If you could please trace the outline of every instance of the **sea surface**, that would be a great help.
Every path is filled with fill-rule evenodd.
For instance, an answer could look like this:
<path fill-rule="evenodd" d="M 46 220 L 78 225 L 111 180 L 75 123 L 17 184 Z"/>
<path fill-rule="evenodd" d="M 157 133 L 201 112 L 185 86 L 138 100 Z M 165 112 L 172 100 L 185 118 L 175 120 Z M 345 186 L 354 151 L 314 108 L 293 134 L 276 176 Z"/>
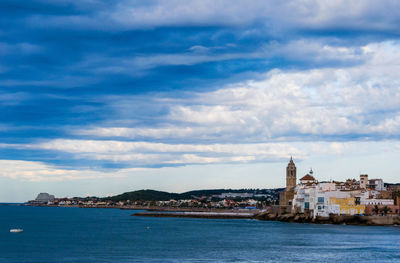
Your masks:
<path fill-rule="evenodd" d="M 400 262 L 400 227 L 376 227 L 336 225 L 318 225 L 259 221 L 242 219 L 230 220 L 175 218 L 150 218 L 129 216 L 137 211 L 111 209 L 59 208 L 41 207 L 0 206 L 0 262 L 36 262 L 40 263 L 51 262 L 157 262 Z M 24 233 L 9 233 L 10 228 L 24 228 Z"/>

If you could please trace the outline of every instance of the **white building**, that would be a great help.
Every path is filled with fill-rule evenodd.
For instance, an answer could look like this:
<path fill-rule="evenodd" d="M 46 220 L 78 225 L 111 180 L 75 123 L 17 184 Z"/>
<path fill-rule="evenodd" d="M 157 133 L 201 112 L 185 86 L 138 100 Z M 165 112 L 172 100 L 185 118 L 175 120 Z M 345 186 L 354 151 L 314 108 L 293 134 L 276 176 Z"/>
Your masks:
<path fill-rule="evenodd" d="M 394 200 L 390 199 L 361 199 L 361 204 L 364 205 L 394 205 Z"/>
<path fill-rule="evenodd" d="M 313 176 L 311 175 L 309 175 L 312 174 L 312 170 L 311 169 L 310 173 L 311 174 L 307 174 L 303 177 L 300 180 L 300 184 L 310 184 L 317 183 L 317 182 Z"/>
<path fill-rule="evenodd" d="M 233 193 L 229 192 L 227 193 L 221 193 L 218 197 L 222 199 L 227 198 L 251 198 L 255 195 L 252 193 Z"/>
<path fill-rule="evenodd" d="M 369 188 L 372 189 L 379 191 L 385 191 L 386 189 L 384 185 L 384 183 L 382 179 L 371 179 L 367 182 L 369 183 Z"/>
<path fill-rule="evenodd" d="M 331 214 L 353 214 L 360 213 L 359 210 L 350 208 L 345 205 L 341 205 L 330 201 L 335 200 L 341 200 L 350 201 L 345 199 L 354 200 L 354 205 L 360 205 L 362 200 L 367 200 L 369 196 L 368 191 L 359 189 L 359 190 L 344 191 L 336 188 L 337 184 L 332 182 L 325 182 L 311 185 L 309 184 L 300 184 L 296 187 L 296 191 L 293 203 L 293 210 L 302 213 L 309 212 L 313 217 L 320 216 L 327 217 Z"/>
<path fill-rule="evenodd" d="M 361 174 L 359 182 L 355 179 L 348 179 L 344 182 L 319 182 L 314 178 L 312 168 L 310 172 L 300 179 L 294 190 L 294 196 L 292 202 L 292 211 L 295 213 L 307 213 L 315 218 L 317 216 L 327 217 L 331 214 L 343 214 L 352 215 L 365 213 L 366 205 L 393 205 L 394 201 L 390 199 L 378 199 L 381 195 L 381 191 L 385 191 L 384 183 L 382 179 L 374 179 L 368 180 L 368 174 Z"/>
<path fill-rule="evenodd" d="M 347 214 L 351 215 L 358 214 L 363 214 L 365 211 L 365 205 L 393 205 L 394 201 L 390 199 L 375 199 L 373 196 L 379 191 L 373 190 L 363 189 L 360 187 L 357 189 L 342 189 L 341 185 L 336 182 L 323 182 L 319 183 L 314 180 L 314 183 L 311 183 L 311 179 L 307 176 L 306 180 L 299 180 L 304 183 L 298 184 L 295 189 L 295 193 L 293 201 L 293 211 L 303 213 L 310 213 L 313 217 L 320 216 L 327 217 L 331 214 Z"/>
<path fill-rule="evenodd" d="M 318 215 L 323 216 L 329 216 L 330 213 L 338 213 L 339 209 L 339 206 L 329 204 L 329 196 L 326 194 L 329 193 L 339 195 L 340 191 L 336 191 L 336 184 L 331 182 L 315 183 L 311 184 L 310 182 L 311 178 L 306 177 L 307 183 L 302 183 L 296 186 L 294 199 L 293 202 L 293 210 L 299 212 L 304 213 L 308 211 L 312 213 L 313 217 Z"/>

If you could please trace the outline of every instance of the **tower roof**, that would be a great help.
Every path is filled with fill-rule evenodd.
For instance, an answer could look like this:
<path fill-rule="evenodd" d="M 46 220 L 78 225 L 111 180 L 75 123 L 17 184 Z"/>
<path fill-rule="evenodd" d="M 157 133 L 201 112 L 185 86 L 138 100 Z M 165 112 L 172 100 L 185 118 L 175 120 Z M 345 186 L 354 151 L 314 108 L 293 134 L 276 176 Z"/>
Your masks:
<path fill-rule="evenodd" d="M 301 180 L 315 180 L 315 178 L 309 174 L 306 174 L 305 176 L 300 179 Z"/>

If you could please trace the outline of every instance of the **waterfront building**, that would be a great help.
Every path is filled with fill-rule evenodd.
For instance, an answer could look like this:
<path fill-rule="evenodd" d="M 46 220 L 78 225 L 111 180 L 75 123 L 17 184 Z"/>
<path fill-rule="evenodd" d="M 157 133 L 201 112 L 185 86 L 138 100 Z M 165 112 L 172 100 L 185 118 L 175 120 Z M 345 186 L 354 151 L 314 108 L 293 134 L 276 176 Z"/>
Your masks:
<path fill-rule="evenodd" d="M 331 214 L 342 215 L 370 214 L 373 206 L 385 207 L 385 213 L 395 213 L 400 209 L 394 205 L 394 200 L 389 198 L 383 198 L 389 195 L 385 190 L 384 184 L 382 179 L 378 179 L 368 180 L 368 175 L 360 175 L 360 181 L 353 179 L 348 179 L 344 182 L 318 182 L 312 175 L 313 173 L 311 169 L 310 173 L 301 178 L 299 184 L 295 187 L 292 205 L 292 211 L 296 213 L 303 213 L 314 217 L 319 216 L 327 217 Z"/>
<path fill-rule="evenodd" d="M 338 198 L 334 197 L 330 197 L 329 199 L 329 203 L 332 207 L 332 205 L 337 205 L 339 209 L 339 215 L 345 214 L 346 215 L 364 214 L 365 210 L 365 205 L 360 204 L 359 199 L 360 201 L 360 199 L 356 197 Z"/>
<path fill-rule="evenodd" d="M 368 198 L 368 193 L 359 190 L 351 191 L 343 191 L 336 188 L 336 183 L 332 182 L 321 182 L 323 183 L 307 184 L 299 184 L 297 187 L 293 202 L 293 211 L 300 213 L 310 214 L 314 217 L 319 216 L 327 217 L 331 214 L 335 214 L 339 215 L 344 214 L 352 215 L 357 214 L 363 214 L 365 210 L 365 205 L 360 205 L 360 200 L 363 199 Z"/>
<path fill-rule="evenodd" d="M 385 191 L 386 189 L 384 185 L 384 183 L 382 179 L 371 179 L 367 182 L 369 183 L 369 188 L 372 189 L 379 191 Z"/>
<path fill-rule="evenodd" d="M 311 169 L 310 174 L 307 174 L 303 177 L 300 179 L 300 183 L 303 184 L 313 184 L 317 183 L 317 182 L 313 176 L 311 174 L 313 174 L 313 172 Z"/>
<path fill-rule="evenodd" d="M 377 199 L 371 198 L 373 199 L 365 199 L 361 200 L 361 204 L 368 205 L 381 205 L 385 206 L 386 205 L 390 205 L 388 206 L 394 205 L 394 200 L 392 199 Z"/>

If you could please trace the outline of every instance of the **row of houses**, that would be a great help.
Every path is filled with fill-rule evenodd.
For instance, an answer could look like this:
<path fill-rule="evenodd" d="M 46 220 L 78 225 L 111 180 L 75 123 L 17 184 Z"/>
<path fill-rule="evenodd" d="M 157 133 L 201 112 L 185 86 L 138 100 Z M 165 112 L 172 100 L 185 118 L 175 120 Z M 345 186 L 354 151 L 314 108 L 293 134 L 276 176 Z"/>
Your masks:
<path fill-rule="evenodd" d="M 190 207 L 213 208 L 262 208 L 267 206 L 265 202 L 252 199 L 245 199 L 240 201 L 236 201 L 231 199 L 223 199 L 219 201 L 213 201 L 201 202 L 197 200 L 190 199 L 186 200 L 177 200 L 161 201 L 157 201 L 155 205 L 162 207 Z"/>
<path fill-rule="evenodd" d="M 368 175 L 361 175 L 359 181 L 354 179 L 343 182 L 318 182 L 312 175 L 308 174 L 300 179 L 300 183 L 296 186 L 292 204 L 292 210 L 296 213 L 309 213 L 314 217 L 318 216 L 327 217 L 331 214 L 342 215 L 355 215 L 378 214 L 399 214 L 399 203 L 395 204 L 395 201 L 385 187 L 382 179 L 368 180 Z M 373 182 L 371 185 L 362 182 Z"/>
<path fill-rule="evenodd" d="M 364 214 L 371 214 L 376 207 L 381 210 L 377 211 L 377 213 L 381 212 L 384 206 L 386 207 L 385 214 L 399 214 L 399 206 L 395 204 L 394 199 L 390 198 L 383 198 L 382 192 L 386 191 L 383 186 L 377 190 L 371 188 L 360 186 L 360 180 L 356 184 L 353 180 L 351 184 L 338 182 L 319 182 L 312 176 L 308 174 L 300 180 L 300 184 L 296 185 L 292 206 L 292 208 L 295 213 L 309 213 L 313 215 L 313 217 L 320 216 L 327 217 L 331 214 L 335 214 L 340 215 L 345 214 L 349 215 Z M 358 184 L 358 188 L 354 186 Z"/>
<path fill-rule="evenodd" d="M 382 179 L 368 179 L 368 175 L 364 174 L 360 176 L 359 180 L 353 179 L 349 179 L 344 182 L 331 181 L 327 182 L 319 182 L 314 178 L 312 170 L 306 175 L 299 180 L 299 184 L 295 184 L 296 180 L 296 169 L 292 158 L 287 169 L 287 184 L 286 191 L 281 194 L 280 206 L 294 213 L 301 213 L 308 214 L 314 217 L 320 216 L 327 217 L 332 214 L 339 215 L 360 215 L 383 214 L 400 214 L 400 185 L 387 189 Z"/>
<path fill-rule="evenodd" d="M 258 197 L 254 194 L 249 195 L 248 193 L 234 193 L 222 194 L 224 199 L 219 198 L 217 201 L 212 201 L 205 198 L 201 200 L 195 199 L 187 199 L 160 201 L 152 200 L 154 201 L 126 200 L 115 202 L 107 200 L 103 200 L 98 198 L 54 198 L 54 196 L 47 193 L 40 193 L 36 199 L 28 202 L 29 206 L 30 205 L 68 206 L 91 207 L 117 207 L 121 208 L 144 207 L 159 207 L 182 208 L 248 208 L 252 209 L 257 208 L 265 208 L 268 206 L 268 202 L 264 200 L 258 200 L 251 198 L 247 196 Z"/>

